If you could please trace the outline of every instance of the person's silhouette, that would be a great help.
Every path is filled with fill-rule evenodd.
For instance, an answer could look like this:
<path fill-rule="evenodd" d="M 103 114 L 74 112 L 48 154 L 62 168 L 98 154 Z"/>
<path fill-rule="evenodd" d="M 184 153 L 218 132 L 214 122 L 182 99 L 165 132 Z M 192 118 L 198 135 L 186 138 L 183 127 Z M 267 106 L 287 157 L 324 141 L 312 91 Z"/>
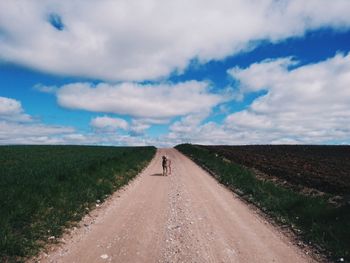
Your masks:
<path fill-rule="evenodd" d="M 163 172 L 163 176 L 166 176 L 167 174 L 167 158 L 164 156 L 162 156 L 162 162 Z"/>

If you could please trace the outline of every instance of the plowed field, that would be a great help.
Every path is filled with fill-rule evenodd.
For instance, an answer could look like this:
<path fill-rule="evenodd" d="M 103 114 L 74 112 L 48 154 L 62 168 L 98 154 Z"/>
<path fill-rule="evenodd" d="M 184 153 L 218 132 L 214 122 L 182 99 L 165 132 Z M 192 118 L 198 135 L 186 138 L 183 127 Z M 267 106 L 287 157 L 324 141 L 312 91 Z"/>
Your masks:
<path fill-rule="evenodd" d="M 293 184 L 301 185 L 309 187 L 325 192 L 333 194 L 345 194 L 350 193 L 350 146 L 321 146 L 299 145 L 254 145 L 252 146 L 205 146 L 205 148 L 216 152 L 220 155 L 236 163 L 257 169 L 269 175 L 281 178 Z"/>

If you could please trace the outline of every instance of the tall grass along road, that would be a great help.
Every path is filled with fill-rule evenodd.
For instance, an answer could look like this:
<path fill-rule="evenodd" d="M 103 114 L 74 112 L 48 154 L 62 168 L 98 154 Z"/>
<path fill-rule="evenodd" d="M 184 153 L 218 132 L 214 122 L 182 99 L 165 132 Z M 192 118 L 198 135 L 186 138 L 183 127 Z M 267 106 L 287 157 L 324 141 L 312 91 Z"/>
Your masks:
<path fill-rule="evenodd" d="M 109 195 L 114 191 L 125 184 L 142 170 L 151 159 L 155 152 L 155 147 L 98 147 L 76 146 L 0 146 L 0 262 L 14 262 L 23 261 L 29 256 L 36 254 L 40 248 L 48 242 L 55 243 L 65 228 L 73 225 L 93 207 L 97 206 Z"/>
<path fill-rule="evenodd" d="M 159 149 L 148 167 L 125 189 L 117 192 L 106 202 L 88 216 L 84 218 L 80 228 L 69 235 L 65 236 L 65 240 L 52 252 L 47 255 L 42 254 L 39 262 L 220 262 L 314 262 L 296 247 L 283 235 L 239 199 L 193 162 L 175 149 Z M 172 174 L 168 176 L 162 176 L 162 166 L 161 159 L 162 155 L 167 155 L 172 161 Z"/>

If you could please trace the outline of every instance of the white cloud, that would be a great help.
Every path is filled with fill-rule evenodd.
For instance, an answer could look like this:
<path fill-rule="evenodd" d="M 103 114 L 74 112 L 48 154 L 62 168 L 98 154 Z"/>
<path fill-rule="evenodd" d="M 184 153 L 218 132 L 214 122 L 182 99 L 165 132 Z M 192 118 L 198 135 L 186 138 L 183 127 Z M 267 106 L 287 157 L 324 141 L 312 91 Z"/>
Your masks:
<path fill-rule="evenodd" d="M 146 136 L 138 137 L 133 136 L 129 135 L 122 135 L 114 133 L 110 133 L 98 134 L 94 133 L 84 134 L 75 133 L 73 134 L 68 134 L 63 136 L 50 138 L 52 140 L 57 140 L 58 142 L 54 144 L 66 144 L 89 145 L 95 145 L 118 146 L 144 146 L 155 145 L 158 143 L 153 139 Z"/>
<path fill-rule="evenodd" d="M 91 126 L 99 130 L 103 130 L 112 131 L 119 130 L 117 129 L 127 130 L 129 126 L 127 122 L 123 119 L 119 118 L 113 118 L 106 116 L 102 116 L 104 117 L 97 117 L 92 119 L 90 123 Z"/>
<path fill-rule="evenodd" d="M 81 133 L 72 127 L 57 125 L 47 125 L 37 120 L 33 120 L 31 116 L 25 113 L 21 105 L 21 102 L 10 98 L 0 97 L 0 145 L 17 144 L 61 144 L 102 145 L 118 145 L 123 146 L 128 145 L 132 146 L 143 145 L 160 145 L 161 143 L 157 140 L 147 136 L 144 132 L 152 124 L 164 124 L 168 120 L 148 118 L 132 120 L 130 125 L 123 119 L 104 116 L 92 119 L 90 124 L 96 129 L 93 133 Z M 119 134 L 112 132 L 118 129 L 129 131 L 131 135 Z"/>
<path fill-rule="evenodd" d="M 306 65 L 291 70 L 287 68 L 294 62 L 289 59 L 280 59 L 256 63 L 245 69 L 233 69 L 229 71 L 232 76 L 240 81 L 242 94 L 253 91 L 266 90 L 267 94 L 256 99 L 248 109 L 228 116 L 226 120 L 227 127 L 238 133 L 248 129 L 259 135 L 262 140 L 267 138 L 272 141 L 286 141 L 290 140 L 307 143 L 323 143 L 338 140 L 349 142 L 350 132 L 350 91 L 349 87 L 350 79 L 350 54 L 346 55 L 339 54 L 334 57 L 325 61 L 314 64 Z"/>
<path fill-rule="evenodd" d="M 22 108 L 20 102 L 16 101 L 16 100 L 4 97 L 0 97 L 0 114 L 3 115 L 7 115 L 18 114 L 22 112 Z"/>
<path fill-rule="evenodd" d="M 237 133 L 236 135 L 227 130 L 221 125 L 214 122 L 209 122 L 203 123 L 195 121 L 193 122 L 193 126 L 184 133 L 180 128 L 179 124 L 184 125 L 188 121 L 184 119 L 183 122 L 180 119 L 180 123 L 175 123 L 175 125 L 171 127 L 170 133 L 160 138 L 161 145 L 168 146 L 172 146 L 183 143 L 204 144 L 210 145 L 217 144 L 242 144 L 242 141 L 238 139 Z M 197 127 L 194 123 L 198 123 Z M 192 118 L 192 116 L 189 117 Z"/>
<path fill-rule="evenodd" d="M 129 127 L 129 134 L 132 136 L 144 136 L 146 135 L 146 131 L 153 125 L 164 125 L 168 124 L 170 120 L 167 118 L 135 118 L 134 120 L 133 118 Z"/>
<path fill-rule="evenodd" d="M 144 136 L 147 129 L 148 129 L 151 127 L 151 123 L 147 122 L 147 120 L 139 119 L 133 119 L 131 123 L 130 129 L 129 132 L 131 136 Z"/>
<path fill-rule="evenodd" d="M 34 85 L 33 89 L 44 93 L 50 93 L 54 94 L 57 90 L 57 87 L 55 86 L 46 86 L 42 84 L 37 84 L 35 85 Z"/>
<path fill-rule="evenodd" d="M 12 98 L 0 97 L 0 144 L 26 144 L 59 143 L 61 139 L 57 138 L 52 138 L 56 136 L 61 136 L 65 134 L 74 132 L 74 129 L 70 127 L 47 125 L 41 123 L 33 120 L 31 116 L 25 113 L 21 105 L 21 102 Z"/>
<path fill-rule="evenodd" d="M 21 123 L 4 121 L 0 121 L 0 144 L 29 144 L 52 143 L 56 143 L 60 141 L 56 140 L 52 140 L 54 136 L 62 136 L 62 135 L 74 132 L 74 129 L 70 127 L 56 126 L 51 126 L 43 124 L 37 123 Z"/>
<path fill-rule="evenodd" d="M 94 86 L 89 83 L 79 83 L 69 84 L 59 88 L 56 94 L 59 105 L 72 109 L 81 109 L 96 112 L 114 113 L 124 115 L 129 115 L 133 117 L 147 119 L 150 124 L 156 120 L 163 122 L 167 119 L 178 116 L 205 111 L 227 100 L 224 94 L 223 95 L 211 93 L 207 82 L 189 81 L 184 83 L 172 84 L 142 85 L 134 83 L 124 83 L 113 85 L 102 83 Z"/>
<path fill-rule="evenodd" d="M 350 54 L 346 55 L 339 54 L 334 57 L 325 61 L 290 69 L 291 65 L 295 67 L 298 62 L 288 58 L 284 58 L 256 63 L 245 69 L 235 68 L 228 71 L 230 75 L 239 81 L 240 94 L 244 96 L 249 93 L 263 90 L 267 92 L 256 99 L 247 109 L 237 112 L 228 115 L 222 124 L 211 122 L 205 122 L 206 114 L 187 115 L 169 127 L 170 133 L 159 139 L 165 144 L 174 145 L 185 142 L 201 144 L 229 144 L 233 145 L 246 144 L 326 144 L 330 143 L 343 144 L 350 144 Z"/>
<path fill-rule="evenodd" d="M 122 129 L 128 131 L 129 135 L 112 133 L 100 134 L 96 133 L 80 134 L 70 127 L 50 126 L 33 122 L 22 123 L 17 119 L 5 120 L 3 116 L 31 116 L 25 114 L 20 102 L 9 98 L 0 97 L 0 143 L 29 143 L 131 145 L 145 145 L 170 146 L 185 142 L 212 144 L 311 143 L 349 143 L 350 133 L 350 55 L 339 54 L 334 57 L 322 62 L 301 66 L 291 58 L 283 58 L 255 63 L 246 68 L 233 68 L 227 72 L 240 83 L 238 88 L 242 97 L 252 92 L 267 91 L 244 110 L 228 115 L 222 124 L 205 121 L 211 113 L 212 108 L 226 101 L 227 94 L 212 94 L 206 82 L 189 82 L 178 84 L 141 85 L 132 83 L 91 85 L 87 83 L 78 83 L 67 85 L 57 89 L 56 94 L 61 105 L 72 108 L 128 114 L 136 117 L 129 124 L 123 119 L 107 117 L 99 117 L 92 120 L 91 125 L 101 129 L 105 128 Z M 170 125 L 168 134 L 152 138 L 144 132 L 153 124 L 167 124 L 170 117 L 181 116 L 179 120 Z"/>
<path fill-rule="evenodd" d="M 348 28 L 350 24 L 350 0 L 295 0 L 291 1 L 257 0 L 248 1 L 244 0 L 229 1 L 189 0 L 172 1 L 160 0 L 131 1 L 127 0 L 113 1 L 106 0 L 96 1 L 85 0 L 67 1 L 54 0 L 50 1 L 26 0 L 28 1 L 0 1 L 0 29 L 2 33 L 0 40 L 0 58 L 48 72 L 66 75 L 84 76 L 106 80 L 119 80 L 136 81 L 165 77 L 175 70 L 183 70 L 193 58 L 203 61 L 222 58 L 252 47 L 256 41 L 263 39 L 278 41 L 293 36 L 301 36 L 308 30 L 326 27 L 341 29 Z M 64 24 L 63 30 L 58 30 L 49 23 L 49 15 L 55 14 L 56 19 Z"/>
<path fill-rule="evenodd" d="M 48 125 L 32 119 L 32 117 L 24 112 L 20 101 L 10 98 L 0 97 L 0 145 L 17 144 L 67 144 L 90 145 L 118 145 L 123 146 L 127 145 L 131 146 L 154 145 L 165 145 L 157 139 L 149 137 L 144 131 L 149 128 L 152 124 L 163 124 L 169 121 L 161 118 L 158 119 L 150 118 L 133 119 L 129 125 L 124 119 L 105 116 L 96 117 L 91 120 L 90 124 L 96 131 L 89 133 L 80 132 L 75 129 L 76 128 L 58 125 Z M 119 129 L 125 130 L 131 134 L 117 134 L 115 131 Z"/>
<path fill-rule="evenodd" d="M 188 116 L 183 117 L 178 121 L 177 121 L 170 126 L 169 130 L 172 132 L 185 137 L 189 134 L 190 134 L 200 126 L 202 122 L 203 121 L 210 115 L 210 111 L 204 111 L 199 113 L 187 115 Z"/>
<path fill-rule="evenodd" d="M 29 115 L 24 113 L 22 106 L 20 102 L 14 99 L 4 97 L 0 97 L 0 120 L 15 121 L 27 122 L 32 120 L 32 119 Z"/>

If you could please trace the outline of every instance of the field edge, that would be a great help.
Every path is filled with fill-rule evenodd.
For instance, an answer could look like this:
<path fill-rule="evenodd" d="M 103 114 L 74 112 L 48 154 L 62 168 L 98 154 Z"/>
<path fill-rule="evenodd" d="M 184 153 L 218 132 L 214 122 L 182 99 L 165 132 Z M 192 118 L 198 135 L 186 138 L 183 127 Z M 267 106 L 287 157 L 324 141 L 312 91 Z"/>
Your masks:
<path fill-rule="evenodd" d="M 79 148 L 80 151 L 85 149 L 88 151 L 107 151 L 106 153 L 93 155 L 87 166 L 76 174 L 74 174 L 75 179 L 69 179 L 73 176 L 62 179 L 59 174 L 59 181 L 54 180 L 51 182 L 60 182 L 60 180 L 67 180 L 66 184 L 71 186 L 68 188 L 57 189 L 53 186 L 54 191 L 62 192 L 56 197 L 65 199 L 57 201 L 58 206 L 49 207 L 55 200 L 40 206 L 40 212 L 31 213 L 29 218 L 14 218 L 19 222 L 23 220 L 23 227 L 17 230 L 22 231 L 17 233 L 12 234 L 11 229 L 14 228 L 10 225 L 6 225 L 6 215 L 2 218 L 0 218 L 3 222 L 3 231 L 9 230 L 3 233 L 0 244 L 0 262 L 24 262 L 36 256 L 39 252 L 52 244 L 58 243 L 63 234 L 69 229 L 78 225 L 84 216 L 100 205 L 111 195 L 118 190 L 126 185 L 141 173 L 154 157 L 156 153 L 156 147 L 113 147 L 112 151 L 120 148 L 120 152 L 113 156 L 108 155 L 111 147 L 69 146 L 64 146 L 64 152 L 68 147 Z M 12 146 L 16 149 L 30 149 L 31 146 Z M 83 186 L 75 185 L 88 178 L 89 185 L 81 184 Z M 34 147 L 47 147 L 51 150 L 63 146 L 32 146 Z M 6 240 L 7 236 L 11 234 L 13 248 Z M 81 196 L 77 193 L 71 193 L 79 190 L 83 189 Z M 72 201 L 66 200 L 75 197 L 78 199 Z M 25 204 L 26 200 L 22 200 L 21 205 Z M 14 209 L 18 210 L 18 206 L 14 205 Z M 72 166 L 75 170 L 78 164 Z M 50 219 L 56 221 L 50 223 Z M 51 216 L 52 211 L 56 211 Z M 83 151 L 82 155 L 87 154 Z M 40 167 L 34 167 L 35 170 Z M 41 194 L 40 198 L 44 198 Z M 22 242 L 26 239 L 26 243 Z"/>
<path fill-rule="evenodd" d="M 262 182 L 255 178 L 254 174 L 248 169 L 237 164 L 232 163 L 223 157 L 199 145 L 182 144 L 174 147 L 184 154 L 205 170 L 219 182 L 238 195 L 242 198 L 242 200 L 257 207 L 264 216 L 271 222 L 278 225 L 285 232 L 287 231 L 297 238 L 297 245 L 301 247 L 311 247 L 313 256 L 318 260 L 327 261 L 331 260 L 335 262 L 343 260 L 349 260 L 349 250 L 346 246 L 348 240 L 345 233 L 350 231 L 347 227 L 340 237 L 344 243 L 335 241 L 339 236 L 335 235 L 333 242 L 328 242 L 324 238 L 320 241 L 319 237 L 323 235 L 322 231 L 327 231 L 325 222 L 322 222 L 320 229 L 316 222 L 308 222 L 307 227 L 302 218 L 308 215 L 305 210 L 315 207 L 318 214 L 328 219 L 331 218 L 332 223 L 337 224 L 336 219 L 335 215 L 342 216 L 341 222 L 347 221 L 350 216 L 349 209 L 343 207 L 341 211 L 334 211 L 338 208 L 330 207 L 326 199 L 301 195 L 290 190 L 274 184 L 271 182 Z M 338 229 L 342 227 L 338 223 Z M 333 236 L 334 233 L 327 233 Z M 284 195 L 289 196 L 284 199 Z M 275 202 L 280 204 L 275 206 Z M 293 207 L 296 207 L 295 212 Z"/>

